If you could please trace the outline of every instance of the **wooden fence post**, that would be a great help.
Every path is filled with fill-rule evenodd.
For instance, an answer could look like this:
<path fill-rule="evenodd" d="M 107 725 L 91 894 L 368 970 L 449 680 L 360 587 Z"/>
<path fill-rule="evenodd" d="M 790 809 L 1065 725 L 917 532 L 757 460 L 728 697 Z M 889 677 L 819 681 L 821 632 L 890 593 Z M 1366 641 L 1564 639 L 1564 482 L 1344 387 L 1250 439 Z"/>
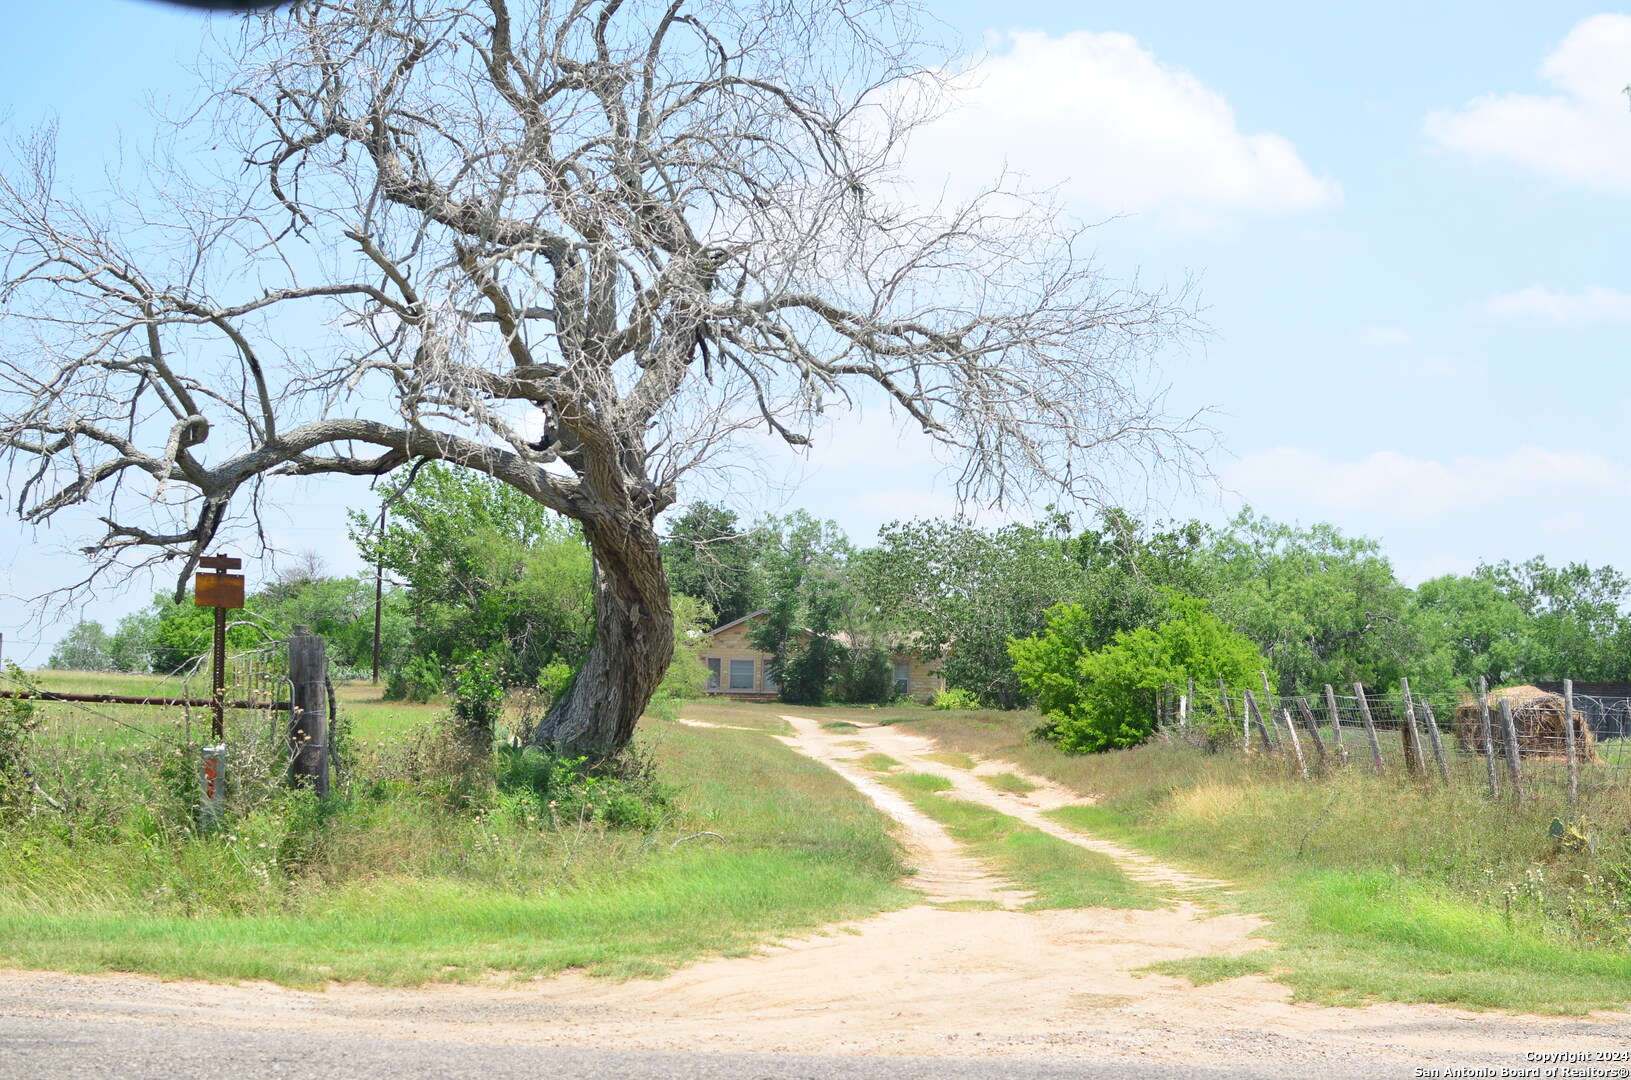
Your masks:
<path fill-rule="evenodd" d="M 1499 702 L 1499 707 L 1505 739 L 1507 763 L 1515 798 L 1520 801 L 1524 798 L 1523 773 L 1521 762 L 1521 750 L 1509 700 L 1504 695 Z"/>
<path fill-rule="evenodd" d="M 1260 669 L 1260 676 L 1264 689 L 1264 697 L 1258 714 L 1261 722 L 1262 708 L 1267 708 L 1269 712 L 1269 719 L 1273 720 L 1274 706 L 1274 698 L 1266 672 Z M 1271 749 L 1279 749 L 1279 740 L 1275 733 L 1270 732 L 1269 745 Z"/>
<path fill-rule="evenodd" d="M 327 667 L 325 640 L 320 636 L 298 633 L 288 639 L 290 679 L 292 684 L 289 738 L 291 750 L 290 775 L 295 785 L 310 785 L 320 798 L 328 795 Z"/>
<path fill-rule="evenodd" d="M 1265 752 L 1274 749 L 1276 745 L 1270 735 L 1261 709 L 1256 701 L 1252 690 L 1248 688 L 1243 691 L 1246 711 L 1249 718 L 1254 719 L 1258 727 L 1261 738 L 1266 748 Z"/>
<path fill-rule="evenodd" d="M 1574 727 L 1575 717 L 1573 687 L 1572 680 L 1564 679 L 1566 749 L 1567 759 L 1567 798 L 1571 808 L 1578 802 L 1579 792 L 1579 776 L 1577 742 Z"/>
<path fill-rule="evenodd" d="M 1187 683 L 1185 723 L 1187 724 L 1189 713 L 1193 712 L 1195 705 L 1195 685 L 1193 677 L 1187 677 Z"/>
<path fill-rule="evenodd" d="M 1401 727 L 1401 736 L 1404 749 L 1407 769 L 1412 776 L 1425 774 L 1424 760 L 1421 751 L 1421 744 L 1412 697 L 1411 697 L 1407 678 L 1401 678 L 1400 682 L 1407 723 Z"/>
<path fill-rule="evenodd" d="M 1430 702 L 1425 700 L 1422 703 L 1428 729 L 1430 743 L 1442 782 L 1449 786 L 1451 779 L 1443 747 L 1440 730 Z"/>
<path fill-rule="evenodd" d="M 1378 736 L 1368 704 L 1363 685 L 1357 681 L 1354 686 L 1362 718 L 1368 737 L 1373 759 L 1373 766 L 1378 776 L 1385 775 L 1385 768 Z"/>
<path fill-rule="evenodd" d="M 1491 798 L 1495 799 L 1499 797 L 1499 787 L 1497 767 L 1495 763 L 1494 744 L 1487 697 L 1487 682 L 1484 676 L 1480 676 L 1478 684 L 1478 701 L 1482 738 Z"/>
<path fill-rule="evenodd" d="M 1316 751 L 1317 758 L 1322 768 L 1326 765 L 1326 749 L 1319 733 L 1317 720 L 1312 712 L 1306 697 L 1300 695 L 1296 700 L 1301 715 L 1311 735 Z"/>
<path fill-rule="evenodd" d="M 1307 780 L 1308 774 L 1306 762 L 1303 754 L 1296 728 L 1290 713 L 1289 709 L 1282 709 L 1289 734 L 1290 740 L 1296 757 L 1299 775 Z"/>
<path fill-rule="evenodd" d="M 1349 762 L 1349 755 L 1342 738 L 1342 731 L 1340 715 L 1333 688 L 1331 684 L 1325 684 L 1324 691 L 1327 707 L 1333 731 L 1332 736 L 1340 765 L 1345 767 Z"/>
<path fill-rule="evenodd" d="M 1227 723 L 1232 729 L 1232 712 L 1224 680 L 1221 675 L 1218 680 L 1221 703 Z M 1243 752 L 1249 751 L 1250 734 L 1249 729 L 1249 719 L 1243 717 Z"/>

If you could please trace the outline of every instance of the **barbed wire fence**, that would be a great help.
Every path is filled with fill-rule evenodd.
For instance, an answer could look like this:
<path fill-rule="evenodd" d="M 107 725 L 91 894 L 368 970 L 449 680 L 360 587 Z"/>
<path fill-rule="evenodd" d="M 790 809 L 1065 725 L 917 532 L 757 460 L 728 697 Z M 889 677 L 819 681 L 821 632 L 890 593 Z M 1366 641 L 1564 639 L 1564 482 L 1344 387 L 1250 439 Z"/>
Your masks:
<path fill-rule="evenodd" d="M 1209 749 L 1275 757 L 1293 774 L 1313 781 L 1342 769 L 1364 769 L 1380 775 L 1402 775 L 1445 785 L 1477 785 L 1496 798 L 1561 800 L 1572 807 L 1607 791 L 1623 793 L 1631 786 L 1631 694 L 1574 694 L 1571 681 L 1564 680 L 1558 693 L 1534 687 L 1466 691 L 1458 694 L 1415 694 L 1404 679 L 1397 689 L 1323 687 L 1321 692 L 1301 695 L 1273 694 L 1264 679 L 1259 687 L 1168 686 L 1157 698 L 1157 727 L 1168 736 L 1207 745 Z"/>

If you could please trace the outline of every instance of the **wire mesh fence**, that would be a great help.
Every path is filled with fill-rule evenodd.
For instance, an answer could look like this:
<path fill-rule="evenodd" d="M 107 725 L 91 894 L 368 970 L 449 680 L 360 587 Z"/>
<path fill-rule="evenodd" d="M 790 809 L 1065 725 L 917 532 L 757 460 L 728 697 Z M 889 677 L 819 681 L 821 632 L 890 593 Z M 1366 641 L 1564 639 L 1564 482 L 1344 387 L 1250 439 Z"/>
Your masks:
<path fill-rule="evenodd" d="M 1171 687 L 1161 695 L 1158 707 L 1159 727 L 1170 735 L 1204 743 L 1213 749 L 1280 757 L 1288 769 L 1312 779 L 1339 768 L 1364 768 L 1378 773 L 1416 776 L 1425 782 L 1480 785 L 1493 795 L 1573 802 L 1631 788 L 1631 694 L 1577 694 L 1525 687 L 1455 694 L 1413 694 L 1406 683 L 1396 690 L 1337 693 L 1333 686 L 1311 695 L 1271 695 L 1261 687 Z"/>
<path fill-rule="evenodd" d="M 132 803 L 153 808 L 155 819 L 186 820 L 200 798 L 200 748 L 211 739 L 212 660 L 206 653 L 167 675 L 119 678 L 117 694 L 100 693 L 110 686 L 106 677 L 90 671 L 75 679 L 56 678 L 43 687 L 16 671 L 0 671 L 0 705 L 19 718 L 17 729 L 27 734 L 27 756 L 19 754 L 18 778 L 42 807 L 59 811 L 74 830 L 93 830 L 124 815 Z M 240 806 L 259 801 L 281 786 L 288 753 L 288 664 L 286 643 L 272 639 L 257 647 L 229 653 L 224 666 L 226 802 Z"/>

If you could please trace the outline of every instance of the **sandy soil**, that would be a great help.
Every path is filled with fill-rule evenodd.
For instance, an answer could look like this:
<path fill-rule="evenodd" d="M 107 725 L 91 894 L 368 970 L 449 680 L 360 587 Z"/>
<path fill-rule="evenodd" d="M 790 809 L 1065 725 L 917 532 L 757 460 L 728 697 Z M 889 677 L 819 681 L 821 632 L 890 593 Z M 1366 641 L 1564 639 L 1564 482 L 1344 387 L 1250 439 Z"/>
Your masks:
<path fill-rule="evenodd" d="M 1324 1062 L 1372 1062 L 1380 1065 L 1513 1064 L 1524 1051 L 1624 1049 L 1631 1040 L 1631 1016 L 1619 1011 L 1576 1020 L 1488 1014 L 1425 1006 L 1381 1005 L 1357 1009 L 1293 1005 L 1287 988 L 1253 975 L 1198 988 L 1178 979 L 1132 972 L 1154 961 L 1262 948 L 1260 918 L 1210 914 L 1193 891 L 1216 884 L 1063 828 L 1039 815 L 1076 797 L 1034 776 L 1037 790 L 1023 797 L 998 793 L 978 777 L 1017 770 L 1005 763 L 979 762 L 971 772 L 928 759 L 933 743 L 889 727 L 830 733 L 811 720 L 790 716 L 790 745 L 835 769 L 900 823 L 926 903 L 764 949 L 752 957 L 701 962 L 661 980 L 617 984 L 571 975 L 514 986 L 454 986 L 402 991 L 346 985 L 310 994 L 259 985 L 215 986 L 127 977 L 81 977 L 44 973 L 0 973 L 0 1011 L 256 1028 L 321 1026 L 331 1033 L 515 1043 L 633 1048 L 976 1056 L 1025 1055 L 1286 1065 L 1301 1074 Z M 954 795 L 992 806 L 1073 843 L 1107 854 L 1175 900 L 1165 910 L 1018 911 L 1024 896 L 988 874 L 935 824 L 850 760 L 873 750 L 954 782 Z M 949 910 L 938 903 L 986 900 L 1002 905 L 996 910 Z"/>

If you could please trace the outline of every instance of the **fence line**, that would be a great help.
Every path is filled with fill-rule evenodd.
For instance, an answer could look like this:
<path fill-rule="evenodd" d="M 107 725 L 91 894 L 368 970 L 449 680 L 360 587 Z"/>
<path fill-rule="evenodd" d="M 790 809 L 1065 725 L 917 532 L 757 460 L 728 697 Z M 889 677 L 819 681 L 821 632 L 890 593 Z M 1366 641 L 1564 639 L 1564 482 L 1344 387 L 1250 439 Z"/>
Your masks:
<path fill-rule="evenodd" d="M 1560 799 L 1569 805 L 1602 790 L 1631 788 L 1631 695 L 1578 694 L 1566 680 L 1562 695 L 1527 696 L 1514 703 L 1499 691 L 1420 695 L 1403 679 L 1397 689 L 1382 690 L 1355 685 L 1348 695 L 1328 685 L 1315 695 L 1276 694 L 1250 686 L 1171 686 L 1158 697 L 1157 725 L 1168 734 L 1205 741 L 1214 748 L 1282 758 L 1288 770 L 1305 778 L 1361 763 L 1379 774 L 1398 772 L 1426 783 L 1477 785 L 1495 796 Z"/>

